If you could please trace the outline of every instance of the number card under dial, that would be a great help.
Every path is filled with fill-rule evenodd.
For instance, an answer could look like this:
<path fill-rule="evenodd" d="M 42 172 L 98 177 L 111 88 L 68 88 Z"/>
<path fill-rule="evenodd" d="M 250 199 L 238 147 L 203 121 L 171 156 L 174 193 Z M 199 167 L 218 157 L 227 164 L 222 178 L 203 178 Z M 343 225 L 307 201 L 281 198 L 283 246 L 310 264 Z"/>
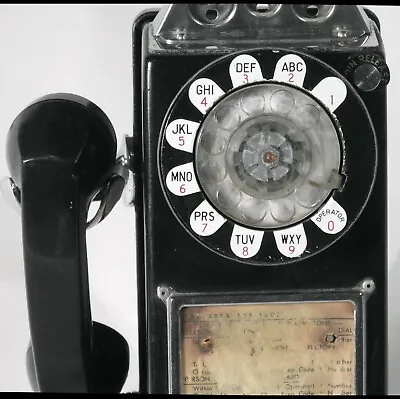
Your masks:
<path fill-rule="evenodd" d="M 159 287 L 159 292 L 167 293 L 162 299 L 167 307 L 169 323 L 169 356 L 170 370 L 176 370 L 170 377 L 170 393 L 203 394 L 282 395 L 345 395 L 362 394 L 364 390 L 364 337 L 362 332 L 367 301 L 375 287 L 373 280 L 365 280 L 353 288 L 328 291 L 323 290 L 272 294 L 261 293 L 251 294 L 179 293 L 169 288 Z"/>
<path fill-rule="evenodd" d="M 272 394 L 276 395 L 355 394 L 355 335 L 354 304 L 350 302 L 328 302 L 312 303 L 290 304 L 226 305 L 220 306 L 188 307 L 182 309 L 181 320 L 183 327 L 181 339 L 181 393 L 267 395 Z"/>

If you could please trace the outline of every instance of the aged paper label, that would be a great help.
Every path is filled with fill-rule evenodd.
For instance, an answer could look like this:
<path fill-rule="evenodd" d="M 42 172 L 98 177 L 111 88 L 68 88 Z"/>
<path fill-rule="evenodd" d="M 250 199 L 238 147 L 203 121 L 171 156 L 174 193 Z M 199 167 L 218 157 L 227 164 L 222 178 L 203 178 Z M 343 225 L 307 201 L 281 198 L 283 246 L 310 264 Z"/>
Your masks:
<path fill-rule="evenodd" d="M 236 305 L 200 306 L 183 307 L 181 311 L 181 349 L 180 353 L 181 393 L 212 394 L 253 394 L 306 395 L 315 394 L 334 395 L 355 394 L 355 305 L 351 302 L 343 301 L 327 302 L 277 303 Z"/>

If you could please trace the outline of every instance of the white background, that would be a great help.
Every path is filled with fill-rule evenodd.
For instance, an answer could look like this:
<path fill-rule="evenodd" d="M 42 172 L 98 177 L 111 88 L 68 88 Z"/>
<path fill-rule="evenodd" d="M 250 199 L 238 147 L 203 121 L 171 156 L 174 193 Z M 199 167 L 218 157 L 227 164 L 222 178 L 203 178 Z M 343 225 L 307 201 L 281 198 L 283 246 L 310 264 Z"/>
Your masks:
<path fill-rule="evenodd" d="M 120 143 L 124 134 L 132 135 L 132 76 L 131 29 L 134 19 L 141 10 L 159 5 L 138 4 L 134 5 L 0 5 L 0 177 L 9 176 L 5 156 L 5 142 L 8 129 L 16 115 L 38 97 L 53 92 L 69 92 L 81 95 L 96 103 L 107 114 L 114 126 Z M 138 389 L 136 293 L 134 209 L 125 207 L 121 201 L 108 218 L 95 228 L 88 231 L 89 270 L 93 318 L 116 329 L 128 340 L 131 350 L 131 365 L 124 392 Z M 400 299 L 397 287 L 400 282 L 400 208 L 398 183 L 400 166 L 400 139 L 398 118 L 400 101 L 400 54 L 398 44 L 398 26 L 400 19 L 400 6 L 368 6 L 379 18 L 392 77 L 388 90 L 389 227 L 389 387 L 390 393 L 400 393 L 400 342 L 400 309 L 396 305 Z M 29 330 L 25 296 L 20 222 L 18 214 L 0 201 L 0 391 L 31 391 L 25 371 L 25 353 L 29 338 Z"/>

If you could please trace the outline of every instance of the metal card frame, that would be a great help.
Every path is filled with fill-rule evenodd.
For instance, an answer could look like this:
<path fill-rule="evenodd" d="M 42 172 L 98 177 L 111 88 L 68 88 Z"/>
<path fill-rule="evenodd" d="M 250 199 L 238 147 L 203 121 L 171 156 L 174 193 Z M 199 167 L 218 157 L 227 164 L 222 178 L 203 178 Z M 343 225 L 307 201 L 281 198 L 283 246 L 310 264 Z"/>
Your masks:
<path fill-rule="evenodd" d="M 334 289 L 326 289 L 304 290 L 295 292 L 291 291 L 257 292 L 229 292 L 221 293 L 179 292 L 170 287 L 158 286 L 158 296 L 165 304 L 167 309 L 168 353 L 168 389 L 170 394 L 180 394 L 180 357 L 181 353 L 180 348 L 182 326 L 180 312 L 182 308 L 196 306 L 231 305 L 239 305 L 280 303 L 335 302 L 353 302 L 355 311 L 355 364 L 355 395 L 362 395 L 366 393 L 365 351 L 366 333 L 366 301 L 376 288 L 373 280 L 366 278 L 354 287 Z"/>

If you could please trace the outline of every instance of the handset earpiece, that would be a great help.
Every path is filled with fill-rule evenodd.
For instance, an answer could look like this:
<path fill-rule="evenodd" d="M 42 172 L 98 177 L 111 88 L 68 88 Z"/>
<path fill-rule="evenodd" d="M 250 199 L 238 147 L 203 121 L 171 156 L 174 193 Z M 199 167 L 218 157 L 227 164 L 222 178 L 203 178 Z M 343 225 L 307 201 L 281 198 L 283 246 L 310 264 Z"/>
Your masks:
<path fill-rule="evenodd" d="M 38 390 L 45 392 L 120 392 L 125 381 L 129 362 L 129 348 L 123 337 L 108 327 L 92 322 L 90 304 L 87 268 L 86 233 L 88 208 L 92 200 L 111 180 L 116 160 L 116 136 L 110 121 L 100 108 L 85 98 L 70 94 L 52 94 L 39 99 L 20 113 L 11 125 L 7 140 L 7 159 L 12 179 L 20 193 L 25 275 L 32 348 L 28 350 L 27 365 L 35 368 L 31 372 L 31 379 Z"/>

